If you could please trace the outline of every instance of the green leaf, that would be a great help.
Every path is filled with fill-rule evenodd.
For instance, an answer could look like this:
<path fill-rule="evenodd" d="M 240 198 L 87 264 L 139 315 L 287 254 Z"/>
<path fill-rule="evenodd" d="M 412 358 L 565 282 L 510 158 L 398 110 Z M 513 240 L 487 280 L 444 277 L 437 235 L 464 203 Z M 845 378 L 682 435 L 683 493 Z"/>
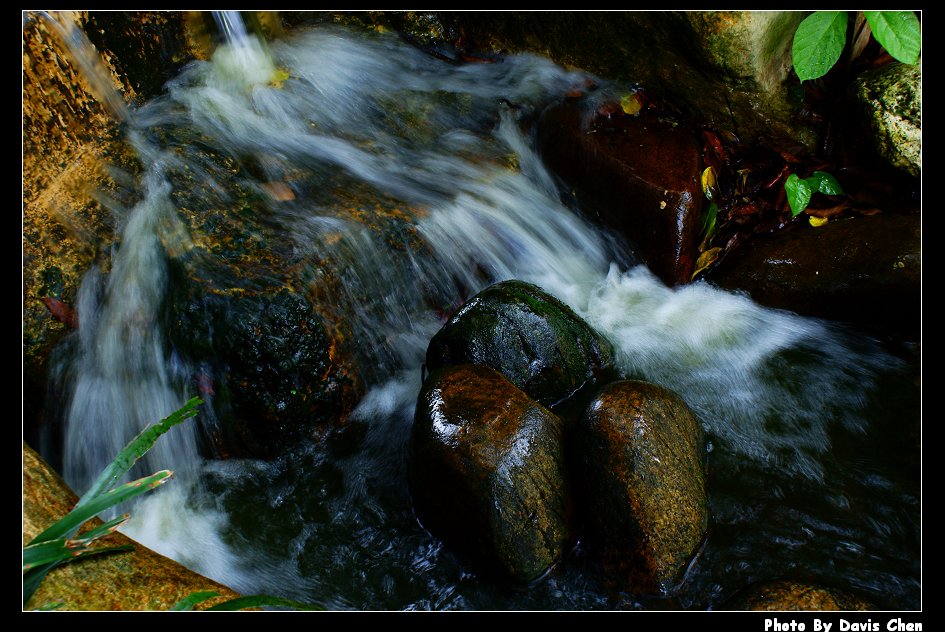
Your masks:
<path fill-rule="evenodd" d="M 840 57 L 846 42 L 847 13 L 840 11 L 816 11 L 801 22 L 794 36 L 792 51 L 794 68 L 801 81 L 815 79 L 825 75 Z"/>
<path fill-rule="evenodd" d="M 204 402 L 199 397 L 193 397 L 179 409 L 158 423 L 150 425 L 128 444 L 105 469 L 78 502 L 77 507 L 82 506 L 101 494 L 118 482 L 125 473 L 130 470 L 134 463 L 150 450 L 158 438 L 174 426 L 197 414 L 197 406 Z"/>
<path fill-rule="evenodd" d="M 121 503 L 164 483 L 173 473 L 168 470 L 163 470 L 150 476 L 136 480 L 98 496 L 81 506 L 77 505 L 72 511 L 33 539 L 30 544 L 67 537 L 71 535 L 82 524 L 104 510 Z"/>
<path fill-rule="evenodd" d="M 304 603 L 267 595 L 254 595 L 235 598 L 215 605 L 205 610 L 208 611 L 231 611 L 254 607 L 264 607 L 269 606 L 286 607 L 298 610 L 324 610 L 324 606 Z"/>
<path fill-rule="evenodd" d="M 133 550 L 132 545 L 122 545 L 111 547 L 103 547 L 91 549 L 83 549 L 72 552 L 62 559 L 37 567 L 24 570 L 23 579 L 23 604 L 25 605 L 31 597 L 47 574 L 53 569 L 60 564 L 68 561 L 72 561 L 93 555 L 98 555 L 116 552 Z"/>
<path fill-rule="evenodd" d="M 807 181 L 800 178 L 795 174 L 791 174 L 785 182 L 784 186 L 788 201 L 792 210 L 792 216 L 796 216 L 803 212 L 809 203 L 813 192 L 810 185 Z"/>
<path fill-rule="evenodd" d="M 65 560 L 72 559 L 75 549 L 70 549 L 65 538 L 60 539 L 45 541 L 29 545 L 23 548 L 23 571 L 24 573 L 36 567 L 49 564 L 56 564 Z"/>
<path fill-rule="evenodd" d="M 44 566 L 30 569 L 23 574 L 23 604 L 25 605 L 48 573 L 60 563 L 54 562 Z"/>
<path fill-rule="evenodd" d="M 219 596 L 219 592 L 210 590 L 212 591 L 198 591 L 191 593 L 173 605 L 169 610 L 174 611 L 190 611 L 196 605 L 214 597 Z"/>
<path fill-rule="evenodd" d="M 73 542 L 89 544 L 94 541 L 100 538 L 108 535 L 112 533 L 120 526 L 129 519 L 130 514 L 124 514 L 115 518 L 103 523 L 103 524 L 84 533 L 81 536 L 73 538 Z"/>
<path fill-rule="evenodd" d="M 60 599 L 61 600 L 55 600 L 45 603 L 34 609 L 34 610 L 39 611 L 49 611 L 58 609 L 64 605 L 64 601 Z"/>
<path fill-rule="evenodd" d="M 819 171 L 815 171 L 806 180 L 812 191 L 820 192 L 826 195 L 844 195 L 844 192 L 835 178 L 831 175 L 825 172 Z"/>
<path fill-rule="evenodd" d="M 710 202 L 703 212 L 702 223 L 702 227 L 703 231 L 708 238 L 715 228 L 718 212 L 718 205 L 714 202 Z"/>
<path fill-rule="evenodd" d="M 918 19 L 913 11 L 864 11 L 865 16 L 875 38 L 894 58 L 906 64 L 915 65 L 918 61 L 921 45 L 920 25 Z"/>

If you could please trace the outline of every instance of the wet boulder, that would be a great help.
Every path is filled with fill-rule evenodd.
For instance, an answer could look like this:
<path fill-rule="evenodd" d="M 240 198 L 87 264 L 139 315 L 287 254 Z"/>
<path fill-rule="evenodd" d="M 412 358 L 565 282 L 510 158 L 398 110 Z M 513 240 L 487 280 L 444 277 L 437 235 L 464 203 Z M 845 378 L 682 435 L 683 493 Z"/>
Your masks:
<path fill-rule="evenodd" d="M 209 427 L 208 451 L 219 456 L 271 457 L 295 441 L 315 434 L 318 429 L 331 426 L 344 419 L 358 397 L 356 383 L 337 360 L 334 342 L 304 295 L 282 288 L 277 290 L 176 296 L 167 316 L 171 341 L 177 352 L 188 359 L 194 368 L 193 383 L 200 395 L 213 403 L 217 425 Z"/>
<path fill-rule="evenodd" d="M 921 127 L 921 67 L 893 62 L 878 69 L 865 72 L 857 78 L 852 88 L 861 124 L 873 141 L 874 148 L 888 163 L 916 177 L 921 173 L 922 132 Z"/>
<path fill-rule="evenodd" d="M 687 284 L 692 274 L 697 253 L 703 195 L 700 187 L 701 145 L 694 133 L 647 110 L 630 116 L 618 105 L 605 103 L 599 106 L 581 99 L 569 99 L 543 113 L 538 127 L 537 142 L 545 163 L 574 190 L 584 209 L 604 224 L 618 230 L 632 242 L 637 253 L 651 271 L 668 285 Z"/>
<path fill-rule="evenodd" d="M 768 238 L 756 237 L 737 250 L 733 251 L 707 276 L 708 280 L 726 289 L 746 291 L 756 302 L 766 306 L 786 309 L 805 315 L 851 322 L 865 326 L 891 327 L 907 334 L 918 333 L 920 320 L 921 276 L 921 216 L 917 214 L 882 214 L 873 216 L 831 221 L 819 228 L 802 227 L 777 233 Z"/>
<path fill-rule="evenodd" d="M 856 595 L 830 587 L 826 587 L 789 580 L 781 580 L 750 587 L 730 602 L 729 608 L 736 610 L 769 611 L 850 611 L 877 610 L 876 606 Z"/>
<path fill-rule="evenodd" d="M 470 299 L 440 330 L 432 339 L 427 349 L 426 364 L 429 369 L 462 364 L 481 364 L 497 370 L 542 406 L 550 407 L 567 399 L 583 388 L 591 386 L 607 378 L 613 370 L 614 347 L 567 306 L 535 285 L 510 279 L 491 286 Z"/>
<path fill-rule="evenodd" d="M 570 501 L 565 479 L 561 420 L 491 368 L 485 366 L 465 365 L 444 368 L 432 373 L 420 392 L 412 434 L 409 465 L 410 488 L 419 521 L 433 534 L 443 539 L 450 548 L 476 565 L 481 571 L 524 581 L 535 579 L 551 567 L 564 553 L 570 537 L 568 518 Z"/>
<path fill-rule="evenodd" d="M 663 593 L 674 585 L 703 540 L 707 526 L 708 514 L 704 467 L 704 443 L 701 423 L 679 396 L 667 389 L 650 383 L 626 380 L 612 383 L 601 390 L 588 408 L 575 434 L 577 470 L 584 483 L 579 496 L 584 499 L 589 530 L 606 566 L 627 581 L 629 589 L 638 592 Z"/>

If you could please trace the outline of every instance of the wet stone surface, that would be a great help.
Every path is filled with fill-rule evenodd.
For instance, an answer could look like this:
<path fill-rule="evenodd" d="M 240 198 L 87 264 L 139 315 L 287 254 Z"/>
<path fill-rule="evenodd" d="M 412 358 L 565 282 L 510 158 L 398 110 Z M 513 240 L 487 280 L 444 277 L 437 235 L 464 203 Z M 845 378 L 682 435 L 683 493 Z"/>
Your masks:
<path fill-rule="evenodd" d="M 543 574 L 565 553 L 570 537 L 569 517 L 570 499 L 564 475 L 563 430 L 561 419 L 532 400 L 496 371 L 485 366 L 465 365 L 444 368 L 433 373 L 425 383 L 418 400 L 410 453 L 410 487 L 417 514 L 422 524 L 480 570 L 526 582 Z"/>
<path fill-rule="evenodd" d="M 569 398 L 578 391 L 607 379 L 612 374 L 614 352 L 610 343 L 596 332 L 568 307 L 536 286 L 520 281 L 505 281 L 487 288 L 469 300 L 432 339 L 427 350 L 426 361 L 428 369 L 471 363 L 485 365 L 497 370 L 528 395 L 544 406 L 550 407 Z"/>
<path fill-rule="evenodd" d="M 593 544 L 601 553 L 604 563 L 625 582 L 631 591 L 655 594 L 665 593 L 672 588 L 704 537 L 708 521 L 704 460 L 703 430 L 699 421 L 678 395 L 660 386 L 640 381 L 619 381 L 606 386 L 591 403 L 574 435 L 577 469 L 583 481 L 579 497 L 583 499 Z"/>
<path fill-rule="evenodd" d="M 669 285 L 685 284 L 691 278 L 697 252 L 703 194 L 700 187 L 701 145 L 690 131 L 649 111 L 627 116 L 618 105 L 606 103 L 595 110 L 588 110 L 589 104 L 576 99 L 570 99 L 544 113 L 538 128 L 537 141 L 545 163 L 574 189 L 585 210 L 605 225 L 616 229 L 629 239 L 652 272 Z"/>
<path fill-rule="evenodd" d="M 746 291 L 752 299 L 765 306 L 787 309 L 802 314 L 872 326 L 892 327 L 906 334 L 919 332 L 921 279 L 921 216 L 908 214 L 882 214 L 874 216 L 832 221 L 819 228 L 801 227 L 765 238 L 758 237 L 739 249 L 730 253 L 707 278 L 724 289 Z"/>

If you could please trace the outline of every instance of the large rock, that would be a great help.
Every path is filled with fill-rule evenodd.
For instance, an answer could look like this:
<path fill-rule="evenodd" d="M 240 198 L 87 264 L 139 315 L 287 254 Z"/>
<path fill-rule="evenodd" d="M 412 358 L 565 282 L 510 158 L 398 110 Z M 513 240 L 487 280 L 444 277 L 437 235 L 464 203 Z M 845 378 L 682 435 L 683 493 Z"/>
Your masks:
<path fill-rule="evenodd" d="M 539 577 L 561 557 L 570 538 L 568 521 L 569 497 L 564 476 L 562 421 L 523 393 L 504 377 L 486 366 L 468 365 L 444 368 L 430 375 L 418 398 L 410 452 L 409 479 L 416 512 L 423 525 L 483 570 L 526 581 Z"/>
<path fill-rule="evenodd" d="M 679 107 L 686 116 L 697 117 L 717 129 L 732 131 L 747 143 L 761 136 L 817 148 L 818 136 L 813 128 L 799 119 L 802 102 L 795 97 L 796 77 L 788 75 L 793 28 L 804 16 L 804 12 L 729 11 L 717 12 L 647 11 L 590 11 L 582 12 L 465 12 L 437 14 L 444 25 L 438 30 L 457 35 L 470 51 L 529 52 L 544 55 L 564 66 L 580 68 L 608 79 L 639 85 Z M 416 29 L 427 33 L 428 14 Z"/>
<path fill-rule="evenodd" d="M 771 611 L 857 611 L 877 609 L 873 604 L 853 594 L 833 588 L 823 587 L 790 580 L 782 580 L 751 587 L 730 602 L 729 608 L 736 610 Z"/>
<path fill-rule="evenodd" d="M 889 163 L 915 177 L 919 177 L 922 165 L 921 95 L 922 87 L 920 66 L 892 62 L 881 68 L 862 73 L 856 80 L 853 86 L 854 99 L 859 107 L 860 117 L 872 138 L 875 149 Z"/>
<path fill-rule="evenodd" d="M 219 426 L 210 429 L 208 452 L 220 456 L 272 457 L 293 443 L 344 421 L 358 397 L 358 383 L 347 371 L 346 362 L 338 358 L 339 351 L 320 319 L 303 294 L 284 288 L 259 291 L 201 292 L 201 286 L 181 284 L 169 302 L 167 316 L 171 345 L 196 369 L 193 378 L 195 390 L 213 403 Z"/>
<path fill-rule="evenodd" d="M 522 281 L 508 280 L 491 286 L 470 299 L 440 330 L 431 340 L 426 355 L 426 365 L 430 370 L 445 366 L 465 364 L 481 364 L 497 370 L 528 395 L 544 406 L 549 407 L 562 402 L 584 388 L 607 379 L 613 369 L 613 347 L 568 307 L 536 286 Z"/>
<path fill-rule="evenodd" d="M 590 404 L 575 435 L 577 464 L 584 486 L 580 495 L 586 502 L 591 533 L 601 551 L 604 563 L 626 579 L 631 591 L 661 593 L 668 591 L 677 580 L 703 539 L 707 528 L 708 514 L 704 470 L 703 430 L 699 421 L 678 395 L 660 386 L 640 381 L 619 381 L 606 386 Z"/>
<path fill-rule="evenodd" d="M 701 164 L 701 146 L 692 132 L 645 111 L 635 116 L 626 115 L 619 107 L 607 109 L 606 113 L 586 111 L 588 105 L 577 99 L 570 99 L 544 113 L 539 125 L 537 139 L 542 156 L 548 166 L 574 188 L 585 209 L 626 236 L 651 271 L 669 285 L 687 283 L 692 275 L 697 252 L 703 195 L 700 184 Z"/>
<path fill-rule="evenodd" d="M 831 221 L 819 228 L 802 227 L 777 233 L 768 238 L 756 237 L 741 248 L 730 253 L 706 278 L 726 289 L 745 291 L 761 305 L 791 310 L 804 315 L 847 321 L 869 326 L 892 327 L 907 333 L 918 333 L 920 321 L 921 275 L 921 215 L 882 214 L 873 216 Z"/>
<path fill-rule="evenodd" d="M 197 610 L 240 596 L 229 588 L 191 571 L 177 563 L 154 552 L 118 532 L 100 541 L 103 546 L 132 545 L 132 551 L 96 556 L 59 566 L 48 574 L 26 605 L 25 609 L 34 609 L 58 600 L 62 601 L 61 610 L 165 610 L 190 594 L 199 591 L 216 591 L 220 596 L 199 604 Z M 69 512 L 78 501 L 78 497 L 33 449 L 23 444 L 23 546 Z M 94 517 L 89 528 L 101 525 L 102 521 Z"/>

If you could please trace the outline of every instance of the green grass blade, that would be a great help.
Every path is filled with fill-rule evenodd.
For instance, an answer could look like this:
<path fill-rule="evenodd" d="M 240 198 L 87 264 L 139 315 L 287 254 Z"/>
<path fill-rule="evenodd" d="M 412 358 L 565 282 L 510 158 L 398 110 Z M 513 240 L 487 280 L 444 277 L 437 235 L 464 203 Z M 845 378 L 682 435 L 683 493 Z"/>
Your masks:
<path fill-rule="evenodd" d="M 219 595 L 218 591 L 197 591 L 188 595 L 173 605 L 169 610 L 174 611 L 190 611 L 196 605 Z"/>
<path fill-rule="evenodd" d="M 205 610 L 208 611 L 231 611 L 240 610 L 245 608 L 273 606 L 291 608 L 295 610 L 322 610 L 326 609 L 322 605 L 307 604 L 277 597 L 268 595 L 255 595 L 235 598 L 215 605 Z"/>
<path fill-rule="evenodd" d="M 105 469 L 78 502 L 77 507 L 83 506 L 116 484 L 127 471 L 131 469 L 135 462 L 148 452 L 158 438 L 174 426 L 197 414 L 197 406 L 203 403 L 202 399 L 195 397 L 188 401 L 179 409 L 158 423 L 150 425 L 128 444 Z"/>
<path fill-rule="evenodd" d="M 25 605 L 48 573 L 60 563 L 54 562 L 41 567 L 34 568 L 27 571 L 23 574 L 23 603 Z"/>
<path fill-rule="evenodd" d="M 918 19 L 913 11 L 864 11 L 865 16 L 875 38 L 886 50 L 894 58 L 903 63 L 914 65 L 918 62 L 921 46 L 921 40 L 920 25 Z"/>
<path fill-rule="evenodd" d="M 82 548 L 84 544 L 74 548 L 69 546 L 65 538 L 40 542 L 26 546 L 23 550 L 23 563 L 22 568 L 24 574 L 34 568 L 45 565 L 54 565 L 73 558 L 73 552 Z"/>
<path fill-rule="evenodd" d="M 72 511 L 32 540 L 29 544 L 71 536 L 79 526 L 102 511 L 150 490 L 164 483 L 173 473 L 168 470 L 163 470 L 150 476 L 133 481 L 96 497 L 82 506 L 77 505 Z"/>
<path fill-rule="evenodd" d="M 816 11 L 801 22 L 795 34 L 792 47 L 792 53 L 794 68 L 801 81 L 816 79 L 826 74 L 838 60 L 846 44 L 847 13 L 843 11 Z"/>

